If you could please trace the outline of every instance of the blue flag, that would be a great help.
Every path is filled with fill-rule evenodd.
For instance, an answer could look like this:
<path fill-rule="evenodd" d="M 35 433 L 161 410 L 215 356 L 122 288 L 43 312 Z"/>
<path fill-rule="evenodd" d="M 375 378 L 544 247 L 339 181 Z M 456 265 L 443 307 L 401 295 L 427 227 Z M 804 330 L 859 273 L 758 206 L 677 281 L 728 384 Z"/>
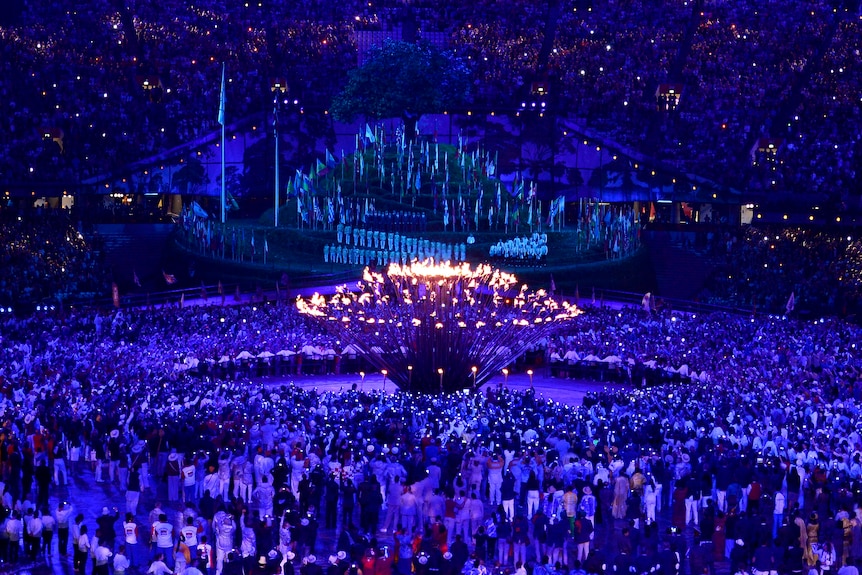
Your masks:
<path fill-rule="evenodd" d="M 225 64 L 223 63 L 220 97 L 219 102 L 218 123 L 223 126 L 225 125 L 225 97 L 226 99 L 225 90 Z"/>

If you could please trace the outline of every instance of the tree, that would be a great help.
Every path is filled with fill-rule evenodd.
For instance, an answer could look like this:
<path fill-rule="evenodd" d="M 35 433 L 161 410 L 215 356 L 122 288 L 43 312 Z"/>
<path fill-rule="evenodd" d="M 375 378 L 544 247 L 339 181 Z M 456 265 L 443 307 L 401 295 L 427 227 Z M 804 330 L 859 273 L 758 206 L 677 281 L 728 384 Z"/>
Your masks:
<path fill-rule="evenodd" d="M 335 118 L 342 121 L 352 121 L 361 114 L 376 119 L 399 117 L 404 121 L 406 137 L 411 138 L 415 135 L 415 127 L 420 115 L 428 113 L 438 113 L 466 103 L 470 92 L 470 73 L 465 63 L 450 52 L 441 51 L 426 43 L 415 44 L 387 39 L 382 46 L 371 48 L 362 66 L 351 71 L 345 88 L 333 101 L 332 111 Z"/>
<path fill-rule="evenodd" d="M 191 156 L 177 172 L 173 175 L 173 185 L 182 193 L 188 193 L 193 192 L 200 186 L 206 183 L 208 179 L 202 163 L 197 157 Z"/>

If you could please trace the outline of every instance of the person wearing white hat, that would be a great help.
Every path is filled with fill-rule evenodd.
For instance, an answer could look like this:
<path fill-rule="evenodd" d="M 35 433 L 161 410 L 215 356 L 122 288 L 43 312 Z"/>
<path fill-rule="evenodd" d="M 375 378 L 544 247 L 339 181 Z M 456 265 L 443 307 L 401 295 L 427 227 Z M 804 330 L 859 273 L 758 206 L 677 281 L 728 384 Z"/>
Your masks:
<path fill-rule="evenodd" d="M 317 559 L 315 555 L 309 554 L 303 559 L 302 563 L 302 567 L 300 569 L 300 575 L 322 575 L 323 571 L 321 567 L 317 565 Z"/>
<path fill-rule="evenodd" d="M 168 498 L 169 502 L 178 502 L 180 499 L 180 487 L 181 479 L 182 459 L 176 449 L 172 449 L 168 457 L 165 467 L 165 474 L 167 478 Z"/>
<path fill-rule="evenodd" d="M 109 481 L 112 483 L 118 478 L 119 463 L 122 456 L 121 449 L 122 445 L 121 436 L 119 429 L 113 429 L 109 434 L 107 444 L 106 455 L 108 462 Z M 124 486 L 121 482 L 121 489 L 124 490 Z"/>

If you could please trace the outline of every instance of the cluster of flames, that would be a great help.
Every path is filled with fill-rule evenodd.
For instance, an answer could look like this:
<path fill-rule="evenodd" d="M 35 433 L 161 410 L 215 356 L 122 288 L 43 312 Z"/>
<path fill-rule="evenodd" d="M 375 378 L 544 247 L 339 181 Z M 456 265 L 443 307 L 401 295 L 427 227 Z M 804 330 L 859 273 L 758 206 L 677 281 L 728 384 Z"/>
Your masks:
<path fill-rule="evenodd" d="M 298 298 L 297 305 L 300 312 L 318 320 L 326 330 L 355 347 L 371 365 L 383 372 L 403 390 L 426 392 L 447 392 L 477 387 L 538 343 L 562 323 L 572 320 L 582 312 L 574 305 L 557 301 L 544 290 L 530 291 L 526 285 L 518 286 L 516 277 L 482 263 L 474 268 L 466 263 L 455 265 L 428 260 L 403 266 L 392 263 L 385 272 L 366 271 L 354 290 L 342 285 L 329 299 L 317 293 L 307 299 Z"/>

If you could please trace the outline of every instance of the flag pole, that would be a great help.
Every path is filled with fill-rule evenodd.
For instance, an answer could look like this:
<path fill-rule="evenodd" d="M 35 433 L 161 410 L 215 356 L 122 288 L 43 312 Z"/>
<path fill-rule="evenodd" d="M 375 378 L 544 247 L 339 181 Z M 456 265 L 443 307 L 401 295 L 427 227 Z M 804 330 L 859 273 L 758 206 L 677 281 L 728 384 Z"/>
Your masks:
<path fill-rule="evenodd" d="M 274 113 L 273 124 L 275 144 L 275 175 L 274 179 L 275 183 L 274 188 L 274 227 L 278 228 L 279 216 L 278 212 L 279 208 L 279 188 L 280 184 L 279 179 L 279 142 L 277 109 L 278 97 L 277 92 L 274 98 Z"/>
<path fill-rule="evenodd" d="M 226 185 L 225 164 L 226 160 L 225 147 L 226 124 L 225 117 L 225 63 L 223 63 L 220 98 L 218 120 L 221 125 L 221 180 L 220 203 L 220 221 L 224 226 L 225 222 Z"/>

